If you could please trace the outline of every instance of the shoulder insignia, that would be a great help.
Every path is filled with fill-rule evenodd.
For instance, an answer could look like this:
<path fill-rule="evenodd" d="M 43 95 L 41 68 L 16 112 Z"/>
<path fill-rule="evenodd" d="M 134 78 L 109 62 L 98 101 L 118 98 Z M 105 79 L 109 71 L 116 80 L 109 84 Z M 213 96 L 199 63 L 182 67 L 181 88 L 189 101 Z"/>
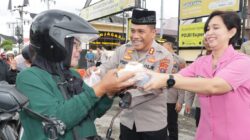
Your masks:
<path fill-rule="evenodd" d="M 149 53 L 150 55 L 154 54 L 155 49 L 154 48 L 150 48 Z"/>
<path fill-rule="evenodd" d="M 132 56 L 133 50 L 129 48 L 127 48 L 124 54 L 124 59 L 127 60 L 131 60 L 132 58 Z"/>

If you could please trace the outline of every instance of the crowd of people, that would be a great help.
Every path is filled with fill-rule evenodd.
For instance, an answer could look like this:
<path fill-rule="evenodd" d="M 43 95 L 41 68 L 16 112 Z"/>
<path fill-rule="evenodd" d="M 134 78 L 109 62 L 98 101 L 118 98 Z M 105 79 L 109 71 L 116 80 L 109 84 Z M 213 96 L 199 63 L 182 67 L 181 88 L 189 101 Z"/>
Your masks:
<path fill-rule="evenodd" d="M 94 66 L 99 66 L 103 63 L 109 60 L 110 58 L 110 56 L 105 48 L 101 46 L 99 46 L 96 48 L 96 52 L 94 53 L 92 48 L 90 48 L 85 56 L 85 58 L 87 62 L 87 68 Z"/>
<path fill-rule="evenodd" d="M 168 41 L 160 44 L 155 41 L 156 33 L 156 15 L 155 11 L 142 10 L 134 9 L 132 15 L 130 41 L 116 49 L 110 58 L 104 47 L 97 47 L 95 54 L 90 47 L 85 56 L 87 62 L 86 77 L 98 69 L 101 80 L 91 86 L 87 85 L 80 74 L 76 71 L 82 50 L 81 45 L 97 38 L 99 33 L 85 20 L 74 14 L 59 10 L 48 10 L 37 15 L 31 25 L 30 32 L 30 44 L 24 47 L 20 55 L 0 53 L 0 81 L 6 81 L 10 84 L 16 84 L 16 89 L 29 98 L 29 108 L 36 112 L 61 121 L 66 127 L 65 134 L 59 136 L 59 140 L 92 140 L 99 139 L 94 122 L 96 118 L 101 117 L 112 105 L 113 101 L 121 91 L 125 90 L 131 94 L 132 101 L 129 107 L 123 110 L 120 116 L 120 140 L 178 140 L 178 114 L 185 104 L 185 111 L 190 114 L 194 98 L 200 103 L 196 108 L 196 122 L 197 130 L 195 140 L 232 140 L 236 139 L 247 140 L 250 136 L 247 129 L 250 124 L 250 112 L 249 108 L 250 100 L 250 77 L 248 70 L 250 59 L 246 54 L 250 45 L 244 42 L 240 53 L 234 50 L 234 46 L 239 39 L 241 31 L 241 22 L 237 13 L 229 11 L 215 11 L 211 13 L 205 24 L 204 31 L 204 47 L 206 51 L 205 55 L 201 53 L 195 61 L 188 65 L 185 60 L 175 53 L 175 47 L 173 43 Z M 21 140 L 28 140 L 32 139 L 41 140 L 47 139 L 47 135 L 43 132 L 43 122 L 24 111 L 20 111 L 20 118 L 24 132 Z M 139 88 L 133 86 L 137 81 L 130 79 L 136 76 L 137 72 L 129 71 L 121 76 L 117 76 L 118 70 L 123 68 L 129 63 L 135 61 L 143 64 L 146 73 L 151 79 Z M 57 31 L 58 35 L 51 33 Z"/>

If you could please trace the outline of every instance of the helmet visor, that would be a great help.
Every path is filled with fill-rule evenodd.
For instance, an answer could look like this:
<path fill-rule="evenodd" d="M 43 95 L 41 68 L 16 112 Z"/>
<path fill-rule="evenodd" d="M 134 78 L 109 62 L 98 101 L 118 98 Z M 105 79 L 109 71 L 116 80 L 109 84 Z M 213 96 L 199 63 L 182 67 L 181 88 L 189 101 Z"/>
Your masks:
<path fill-rule="evenodd" d="M 87 43 L 95 40 L 100 37 L 99 36 L 98 34 L 89 34 L 77 33 L 75 34 L 70 34 L 66 36 L 66 38 L 71 37 L 73 37 L 80 41 L 82 43 Z"/>
<path fill-rule="evenodd" d="M 62 46 L 65 47 L 65 38 L 74 37 L 82 43 L 80 44 L 85 44 L 94 40 L 98 38 L 99 36 L 98 34 L 84 33 L 77 33 L 67 30 L 57 27 L 54 27 L 50 29 L 49 33 L 50 37 Z"/>

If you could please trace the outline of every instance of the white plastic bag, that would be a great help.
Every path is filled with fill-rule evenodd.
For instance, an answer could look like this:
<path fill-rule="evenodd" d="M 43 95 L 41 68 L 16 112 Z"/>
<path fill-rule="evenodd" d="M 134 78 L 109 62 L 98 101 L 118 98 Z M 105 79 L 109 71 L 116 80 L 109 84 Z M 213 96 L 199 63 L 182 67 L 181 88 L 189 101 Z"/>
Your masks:
<path fill-rule="evenodd" d="M 132 78 L 128 80 L 131 80 L 135 81 L 135 86 L 140 87 L 144 87 L 142 86 L 150 80 L 150 76 L 146 73 L 146 69 L 142 66 L 144 65 L 138 62 L 134 61 L 132 62 L 128 62 L 130 63 L 126 64 L 124 68 L 119 71 L 118 72 L 118 77 L 122 76 L 125 72 L 134 72 L 135 74 L 136 75 Z"/>
<path fill-rule="evenodd" d="M 83 79 L 86 84 L 91 87 L 101 81 L 101 78 L 99 74 L 100 74 L 100 70 L 96 70 L 98 71 L 92 71 L 90 76 L 88 77 L 86 77 Z"/>

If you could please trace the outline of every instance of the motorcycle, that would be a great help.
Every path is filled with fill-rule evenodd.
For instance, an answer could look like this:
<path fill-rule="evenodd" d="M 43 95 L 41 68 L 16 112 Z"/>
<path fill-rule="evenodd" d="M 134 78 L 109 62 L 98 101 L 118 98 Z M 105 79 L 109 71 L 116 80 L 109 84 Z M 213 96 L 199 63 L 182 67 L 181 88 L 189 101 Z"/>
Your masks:
<path fill-rule="evenodd" d="M 21 110 L 22 110 L 26 111 L 32 115 L 36 116 L 37 118 L 42 120 L 43 122 L 43 126 L 46 133 L 47 136 L 48 134 L 48 139 L 53 140 L 54 140 L 58 139 L 58 135 L 63 135 L 65 131 L 66 127 L 65 126 L 61 121 L 54 118 L 49 118 L 45 116 L 39 114 L 27 108 L 28 102 L 29 104 L 28 98 L 23 95 L 19 92 L 16 89 L 14 85 L 9 85 L 8 83 L 4 82 L 0 82 L 0 110 L 1 114 L 0 117 L 1 121 L 0 134 L 0 140 L 17 140 L 18 136 L 17 132 L 20 132 L 17 128 L 12 125 L 10 119 L 11 121 L 14 116 L 12 116 Z M 21 132 L 23 130 L 21 129 L 20 129 Z"/>
<path fill-rule="evenodd" d="M 55 118 L 50 118 L 46 116 L 37 113 L 27 108 L 27 106 L 29 102 L 28 98 L 16 90 L 15 86 L 4 82 L 0 82 L 0 136 L 0 140 L 15 140 L 20 139 L 21 132 L 23 131 L 21 127 L 20 122 L 18 125 L 14 125 L 17 124 L 12 122 L 16 119 L 14 119 L 20 110 L 23 110 L 34 116 L 39 119 L 42 120 L 45 133 L 48 137 L 49 140 L 57 140 L 59 135 L 64 135 L 66 127 L 64 123 L 61 121 Z M 112 120 L 109 128 L 107 132 L 106 138 L 97 137 L 99 138 L 97 139 L 104 140 L 114 140 L 111 137 L 112 132 L 112 128 L 114 120 L 122 110 L 122 109 L 126 108 L 130 105 L 131 101 L 131 97 L 129 93 L 123 92 L 125 93 L 118 95 L 121 99 L 120 103 L 119 104 L 121 108 L 121 110 L 114 116 Z"/>
<path fill-rule="evenodd" d="M 9 113 L 1 112 L 0 115 L 0 140 L 16 140 L 18 137 L 18 132 L 17 134 L 19 123 L 18 118 L 18 114 L 16 113 Z"/>
<path fill-rule="evenodd" d="M 0 140 L 17 140 L 18 138 L 18 132 L 21 126 L 20 123 L 19 119 L 19 115 L 16 110 L 17 108 L 14 106 L 13 105 L 14 100 L 9 100 L 10 98 L 11 97 L 7 94 L 1 94 L 6 91 L 10 89 L 8 88 L 3 88 L 2 85 L 9 85 L 7 84 L 9 83 L 1 81 L 3 82 L 0 82 L 0 103 Z M 15 109 L 11 108 L 14 107 Z"/>

